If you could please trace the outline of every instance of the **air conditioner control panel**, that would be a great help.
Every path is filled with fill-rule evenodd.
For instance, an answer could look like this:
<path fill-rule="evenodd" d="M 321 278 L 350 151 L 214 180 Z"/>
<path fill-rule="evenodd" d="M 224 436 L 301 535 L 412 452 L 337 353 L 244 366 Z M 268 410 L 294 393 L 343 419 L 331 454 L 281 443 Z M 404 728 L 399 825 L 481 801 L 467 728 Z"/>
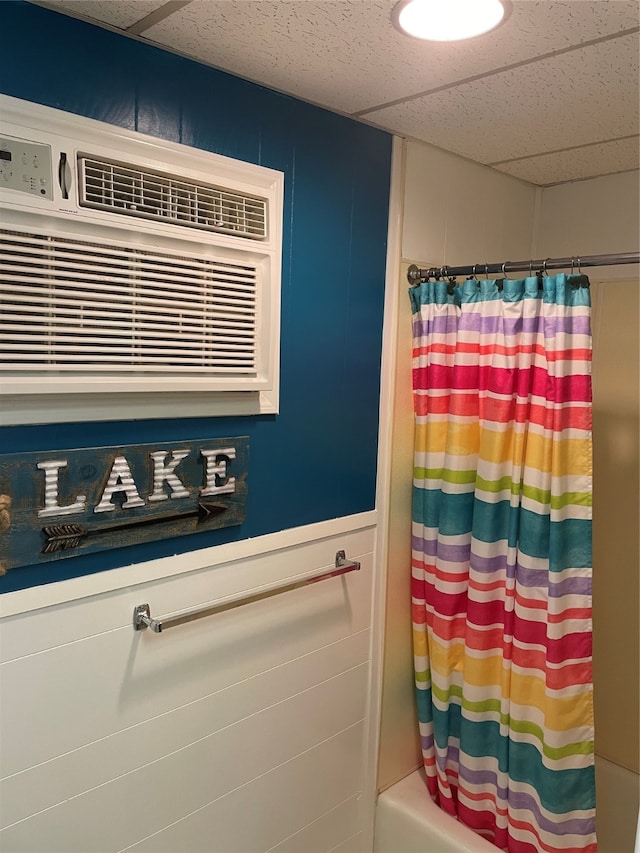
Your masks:
<path fill-rule="evenodd" d="M 7 189 L 53 200 L 53 177 L 51 146 L 9 137 L 0 137 L 0 189 Z"/>

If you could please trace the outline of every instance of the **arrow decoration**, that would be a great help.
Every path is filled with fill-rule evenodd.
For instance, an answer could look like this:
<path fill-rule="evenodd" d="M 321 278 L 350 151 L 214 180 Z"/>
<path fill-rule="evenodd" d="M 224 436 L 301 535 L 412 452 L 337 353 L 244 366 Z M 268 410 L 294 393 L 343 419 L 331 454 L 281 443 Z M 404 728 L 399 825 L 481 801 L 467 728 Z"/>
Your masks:
<path fill-rule="evenodd" d="M 81 545 L 87 538 L 127 528 L 135 528 L 166 523 L 170 521 L 192 517 L 197 517 L 199 524 L 210 520 L 226 512 L 228 508 L 226 505 L 208 502 L 199 502 L 197 509 L 184 512 L 150 518 L 144 518 L 133 521 L 101 527 L 100 529 L 91 529 L 79 523 L 66 523 L 41 527 L 46 540 L 40 553 L 49 554 L 71 550 Z"/>
<path fill-rule="evenodd" d="M 69 550 L 79 546 L 88 534 L 87 528 L 80 524 L 70 523 L 44 527 L 43 526 L 42 530 L 46 537 L 46 541 L 42 549 L 42 553 L 54 553 L 60 551 Z"/>

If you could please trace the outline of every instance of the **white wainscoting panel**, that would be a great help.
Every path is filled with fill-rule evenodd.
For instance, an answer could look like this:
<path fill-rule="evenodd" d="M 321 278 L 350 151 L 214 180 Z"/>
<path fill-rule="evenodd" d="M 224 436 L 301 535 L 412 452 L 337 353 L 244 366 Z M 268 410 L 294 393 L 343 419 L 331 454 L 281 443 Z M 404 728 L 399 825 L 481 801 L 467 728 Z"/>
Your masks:
<path fill-rule="evenodd" d="M 0 619 L 0 849 L 5 853 L 104 853 L 128 850 L 176 853 L 299 853 L 360 852 L 367 830 L 362 800 L 370 723 L 371 627 L 375 526 L 330 536 L 323 534 L 308 542 L 81 599 Z M 331 569 L 338 549 L 363 565 L 361 570 L 153 634 L 133 631 L 132 614 L 136 604 L 148 603 L 157 617 L 223 602 Z"/>

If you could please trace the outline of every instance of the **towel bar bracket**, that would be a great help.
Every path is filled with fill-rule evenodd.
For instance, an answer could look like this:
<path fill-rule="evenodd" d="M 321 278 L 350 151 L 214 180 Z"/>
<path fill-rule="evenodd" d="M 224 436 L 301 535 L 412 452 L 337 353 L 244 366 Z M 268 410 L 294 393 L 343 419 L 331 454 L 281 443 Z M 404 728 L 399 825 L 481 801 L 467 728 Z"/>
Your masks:
<path fill-rule="evenodd" d="M 155 633 L 160 633 L 169 628 L 200 618 L 229 610 L 318 582 L 360 570 L 361 566 L 359 562 L 346 560 L 345 550 L 338 550 L 335 556 L 335 568 L 328 572 L 324 572 L 306 579 L 256 593 L 246 597 L 229 601 L 216 605 L 191 611 L 173 616 L 152 618 L 149 603 L 135 605 L 133 613 L 133 626 L 135 631 L 140 631 L 149 628 Z"/>
<path fill-rule="evenodd" d="M 145 604 L 138 605 L 134 608 L 133 617 L 133 625 L 135 630 L 138 631 L 151 627 L 154 631 L 159 632 L 162 628 L 157 628 L 152 624 L 155 620 L 151 619 L 150 609 L 149 604 L 145 603 Z"/>

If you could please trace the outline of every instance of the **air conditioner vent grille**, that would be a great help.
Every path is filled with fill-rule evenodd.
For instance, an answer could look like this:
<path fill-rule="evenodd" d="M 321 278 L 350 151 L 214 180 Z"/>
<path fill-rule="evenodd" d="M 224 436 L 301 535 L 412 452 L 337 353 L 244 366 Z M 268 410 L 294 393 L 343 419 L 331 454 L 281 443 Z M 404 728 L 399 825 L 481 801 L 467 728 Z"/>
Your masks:
<path fill-rule="evenodd" d="M 87 242 L 0 229 L 0 372 L 24 371 L 32 373 L 87 375 L 192 375 L 197 376 L 256 375 L 257 347 L 257 300 L 259 269 L 248 260 L 238 263 L 98 242 Z"/>
<path fill-rule="evenodd" d="M 80 206 L 158 221 L 253 239 L 266 239 L 267 203 L 266 199 L 207 184 L 128 164 L 78 154 Z"/>

